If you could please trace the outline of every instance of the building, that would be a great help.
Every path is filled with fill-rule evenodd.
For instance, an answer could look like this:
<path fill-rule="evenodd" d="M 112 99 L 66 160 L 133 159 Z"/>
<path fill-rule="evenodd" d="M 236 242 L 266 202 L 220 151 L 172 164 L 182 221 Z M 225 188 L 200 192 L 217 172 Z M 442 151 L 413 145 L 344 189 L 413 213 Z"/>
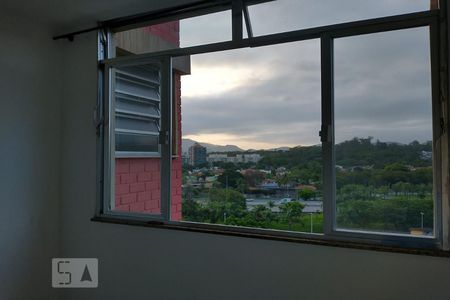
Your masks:
<path fill-rule="evenodd" d="M 190 147 L 188 151 L 189 159 L 189 164 L 193 166 L 197 166 L 201 164 L 203 164 L 207 162 L 207 152 L 206 147 L 204 147 L 197 143 L 194 144 L 194 145 Z"/>
<path fill-rule="evenodd" d="M 228 162 L 228 156 L 227 154 L 219 153 L 212 153 L 207 155 L 207 160 L 209 163 L 224 162 Z"/>
<path fill-rule="evenodd" d="M 236 164 L 239 163 L 255 163 L 259 162 L 262 158 L 263 157 L 259 154 L 241 154 L 229 155 L 225 153 L 211 153 L 213 154 L 208 154 L 207 161 L 211 163 L 219 162 L 232 163 Z"/>

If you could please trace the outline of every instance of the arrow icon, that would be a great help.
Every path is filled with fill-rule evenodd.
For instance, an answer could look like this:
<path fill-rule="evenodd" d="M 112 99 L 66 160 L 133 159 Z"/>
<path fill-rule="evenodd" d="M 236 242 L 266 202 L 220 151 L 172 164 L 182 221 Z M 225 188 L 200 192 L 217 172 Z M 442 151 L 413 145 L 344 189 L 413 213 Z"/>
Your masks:
<path fill-rule="evenodd" d="M 88 281 L 92 282 L 92 279 L 87 266 L 86 264 L 80 281 L 82 282 L 84 281 Z"/>

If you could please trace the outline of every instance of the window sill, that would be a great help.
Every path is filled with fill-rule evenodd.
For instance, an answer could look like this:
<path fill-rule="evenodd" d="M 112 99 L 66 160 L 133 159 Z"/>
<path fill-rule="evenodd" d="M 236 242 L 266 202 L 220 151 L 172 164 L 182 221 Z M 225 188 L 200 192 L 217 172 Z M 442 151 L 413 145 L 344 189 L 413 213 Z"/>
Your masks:
<path fill-rule="evenodd" d="M 222 226 L 197 224 L 194 226 L 190 223 L 185 225 L 181 223 L 173 224 L 155 221 L 146 221 L 127 219 L 111 216 L 95 216 L 90 220 L 96 222 L 136 226 L 149 227 L 163 229 L 186 231 L 212 234 L 216 234 L 239 237 L 250 238 L 289 242 L 322 246 L 336 247 L 353 249 L 395 253 L 439 257 L 450 257 L 450 251 L 446 251 L 438 249 L 422 249 L 364 243 L 366 242 L 351 242 L 325 238 L 323 235 L 313 234 L 309 237 L 299 236 L 285 236 L 269 233 L 251 232 L 252 230 L 245 231 L 231 227 L 217 228 Z"/>

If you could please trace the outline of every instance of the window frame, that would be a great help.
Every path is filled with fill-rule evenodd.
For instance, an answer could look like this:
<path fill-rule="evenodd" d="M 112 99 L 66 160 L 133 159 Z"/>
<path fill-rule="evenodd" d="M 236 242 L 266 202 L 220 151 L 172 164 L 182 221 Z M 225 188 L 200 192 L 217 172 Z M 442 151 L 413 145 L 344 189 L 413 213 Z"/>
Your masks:
<path fill-rule="evenodd" d="M 324 174 L 323 178 L 324 196 L 329 201 L 324 201 L 324 234 L 350 240 L 359 240 L 363 235 L 367 239 L 379 242 L 394 241 L 401 241 L 408 244 L 441 247 L 442 243 L 442 167 L 442 158 L 441 149 L 435 144 L 443 134 L 440 122 L 442 114 L 439 87 L 440 78 L 439 65 L 439 21 L 435 19 L 424 25 L 420 20 L 404 23 L 400 21 L 396 27 L 383 26 L 370 28 L 358 27 L 332 32 L 321 37 L 322 74 L 322 134 L 322 142 Z M 396 233 L 387 233 L 365 230 L 348 229 L 338 228 L 336 222 L 337 217 L 336 204 L 336 159 L 335 154 L 334 93 L 334 54 L 333 43 L 335 39 L 358 36 L 383 32 L 395 31 L 428 26 L 430 34 L 430 52 L 431 86 L 433 149 L 433 208 L 434 235 L 430 237 L 417 237 L 406 234 Z"/>
<path fill-rule="evenodd" d="M 100 166 L 103 176 L 99 180 L 104 192 L 99 195 L 100 204 L 96 215 L 100 217 L 111 217 L 121 220 L 150 222 L 168 228 L 180 229 L 187 228 L 194 230 L 213 232 L 224 232 L 232 234 L 264 237 L 308 239 L 314 241 L 334 241 L 348 243 L 362 243 L 371 245 L 394 246 L 418 249 L 444 249 L 448 238 L 443 226 L 444 220 L 449 219 L 442 208 L 443 177 L 447 178 L 443 172 L 442 163 L 449 160 L 441 155 L 441 147 L 446 147 L 447 140 L 443 140 L 443 127 L 442 122 L 446 120 L 442 106 L 442 86 L 446 84 L 441 70 L 443 65 L 447 63 L 445 56 L 441 53 L 442 43 L 442 29 L 446 23 L 441 21 L 443 16 L 445 22 L 447 14 L 441 10 L 433 10 L 379 18 L 335 24 L 255 37 L 242 38 L 242 10 L 240 16 L 240 22 L 233 22 L 232 27 L 239 26 L 240 30 L 235 28 L 232 41 L 183 48 L 179 48 L 125 57 L 111 58 L 111 39 L 112 29 L 99 33 L 99 61 L 100 67 L 99 82 L 103 81 L 105 69 L 112 64 L 141 63 L 154 59 L 170 60 L 175 57 L 243 48 L 256 47 L 314 39 L 320 39 L 321 43 L 322 120 L 321 137 L 322 141 L 324 196 L 323 202 L 324 210 L 324 234 L 316 234 L 244 227 L 170 220 L 172 137 L 173 128 L 167 132 L 167 148 L 162 156 L 161 177 L 161 216 L 144 214 L 113 212 L 105 204 L 109 198 L 108 187 L 113 188 L 111 178 L 111 168 L 106 151 L 102 160 L 105 164 Z M 336 230 L 335 213 L 334 127 L 333 116 L 334 107 L 333 94 L 333 39 L 343 37 L 427 26 L 430 28 L 430 45 L 432 85 L 433 143 L 433 187 L 435 233 L 434 237 L 417 237 L 409 235 L 358 231 Z M 99 92 L 100 102 L 108 98 L 108 78 Z M 100 133 L 99 146 L 108 145 L 107 133 L 103 129 L 103 137 Z M 172 128 L 172 118 L 163 117 L 169 120 L 165 128 Z M 98 107 L 108 107 L 108 103 L 100 103 Z M 170 107 L 174 101 L 169 101 Z M 233 19 L 237 18 L 234 12 Z"/>
<path fill-rule="evenodd" d="M 101 75 L 104 79 L 102 81 L 104 85 L 102 95 L 104 111 L 104 122 L 103 136 L 104 142 L 103 147 L 104 172 L 103 177 L 103 198 L 100 206 L 102 214 L 119 217 L 134 218 L 140 220 L 145 220 L 166 221 L 170 215 L 170 208 L 169 204 L 171 199 L 170 178 L 167 185 L 163 183 L 171 172 L 172 154 L 170 135 L 172 128 L 171 122 L 172 106 L 172 61 L 170 57 L 162 57 L 158 58 L 146 59 L 144 63 L 161 64 L 160 74 L 161 78 L 160 91 L 160 113 L 159 156 L 151 156 L 147 155 L 143 156 L 139 153 L 135 156 L 125 156 L 131 158 L 153 157 L 161 159 L 160 165 L 161 171 L 161 192 L 160 213 L 128 213 L 112 210 L 115 205 L 115 162 L 116 158 L 125 158 L 115 152 L 115 127 L 114 88 L 114 68 L 128 66 L 144 65 L 141 61 L 108 61 L 103 64 Z"/>

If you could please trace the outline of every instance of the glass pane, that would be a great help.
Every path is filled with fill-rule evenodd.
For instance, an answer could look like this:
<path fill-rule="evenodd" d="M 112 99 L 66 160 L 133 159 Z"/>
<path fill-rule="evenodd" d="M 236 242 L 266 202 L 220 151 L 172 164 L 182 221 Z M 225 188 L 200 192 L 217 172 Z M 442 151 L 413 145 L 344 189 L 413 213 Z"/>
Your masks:
<path fill-rule="evenodd" d="M 144 65 L 115 68 L 113 73 L 114 77 L 113 91 L 113 95 L 115 118 L 115 144 L 117 152 L 149 152 L 159 153 L 160 109 L 160 67 L 158 63 Z"/>
<path fill-rule="evenodd" d="M 122 76 L 116 76 L 116 83 L 115 88 L 116 92 L 119 96 L 124 94 L 133 97 L 140 99 L 144 101 L 159 101 L 159 82 L 156 84 L 146 84 L 140 81 L 134 80 L 130 80 L 126 79 Z"/>
<path fill-rule="evenodd" d="M 334 47 L 335 53 L 335 96 L 336 178 L 337 228 L 394 233 L 401 233 L 425 236 L 433 235 L 433 218 L 432 127 L 431 76 L 429 38 L 429 29 L 427 27 L 336 39 Z"/>
<path fill-rule="evenodd" d="M 116 94 L 116 109 L 123 113 L 128 113 L 132 114 L 132 113 L 136 114 L 160 117 L 159 107 L 159 103 L 154 103 L 130 99 L 119 94 Z"/>
<path fill-rule="evenodd" d="M 147 135 L 126 133 L 116 133 L 115 137 L 116 141 L 116 152 L 148 152 L 159 153 L 159 140 L 158 136 Z"/>
<path fill-rule="evenodd" d="M 115 33 L 113 37 L 115 56 L 121 56 L 154 52 L 182 47 L 187 47 L 231 40 L 231 10 L 220 12 L 179 20 L 134 29 Z"/>
<path fill-rule="evenodd" d="M 176 201 L 172 208 L 177 210 L 176 218 L 185 221 L 291 231 L 322 233 L 322 208 L 321 149 L 319 135 L 321 115 L 320 102 L 320 46 L 318 40 L 251 49 L 244 49 L 191 56 L 191 75 L 182 75 L 180 93 L 181 109 L 180 128 L 183 138 L 181 142 L 182 168 L 172 173 L 173 190 L 172 197 Z"/>
<path fill-rule="evenodd" d="M 122 130 L 141 131 L 147 133 L 159 134 L 159 119 L 143 118 L 132 117 L 128 115 L 116 114 L 116 130 Z"/>
<path fill-rule="evenodd" d="M 364 0 L 278 0 L 261 4 L 249 6 L 249 12 L 255 36 L 277 33 L 333 24 L 395 15 L 428 10 L 430 6 L 430 0 L 382 0 L 376 1 Z"/>

